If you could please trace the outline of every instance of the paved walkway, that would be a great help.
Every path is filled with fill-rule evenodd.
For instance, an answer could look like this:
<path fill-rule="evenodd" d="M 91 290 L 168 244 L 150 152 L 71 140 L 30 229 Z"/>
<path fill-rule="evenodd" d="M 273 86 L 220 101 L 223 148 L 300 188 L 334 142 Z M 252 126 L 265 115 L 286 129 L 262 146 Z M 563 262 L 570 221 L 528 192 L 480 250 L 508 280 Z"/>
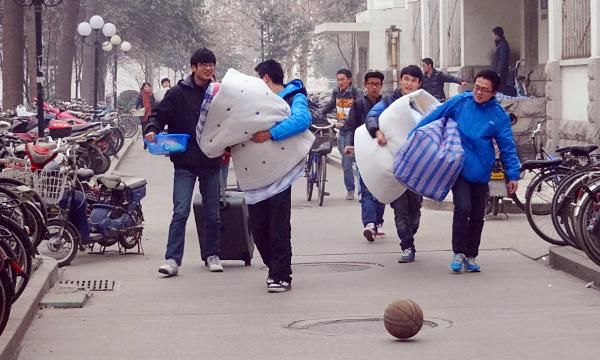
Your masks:
<path fill-rule="evenodd" d="M 148 195 L 144 202 L 146 222 L 144 256 L 94 255 L 80 254 L 61 276 L 67 280 L 106 279 L 119 281 L 114 292 L 96 292 L 84 308 L 67 310 L 43 309 L 32 325 L 23 343 L 21 360 L 170 359 L 396 359 L 400 358 L 437 359 L 452 357 L 483 359 L 597 359 L 600 315 L 598 291 L 584 287 L 584 282 L 546 266 L 543 259 L 549 248 L 531 232 L 523 216 L 515 215 L 508 219 L 486 222 L 480 260 L 483 271 L 478 274 L 453 275 L 448 272 L 451 212 L 424 210 L 421 228 L 417 236 L 417 262 L 398 265 L 399 247 L 392 225 L 393 217 L 389 207 L 386 213 L 386 238 L 368 244 L 362 237 L 358 201 L 345 201 L 340 169 L 331 168 L 329 190 L 332 194 L 321 208 L 304 200 L 304 181 L 300 179 L 293 191 L 294 290 L 283 294 L 268 294 L 264 284 L 266 273 L 257 254 L 252 267 L 244 267 L 241 262 L 226 262 L 224 274 L 209 273 L 200 261 L 196 232 L 192 221 L 188 221 L 186 253 L 179 277 L 164 279 L 156 271 L 162 260 L 171 209 L 172 167 L 166 158 L 151 156 L 141 150 L 141 144 L 136 144 L 116 171 L 148 178 Z M 424 329 L 411 342 L 393 341 L 379 321 L 338 321 L 381 316 L 387 303 L 401 297 L 413 298 L 423 308 L 426 319 L 439 326 Z M 289 324 L 303 320 L 302 329 L 289 329 Z"/>

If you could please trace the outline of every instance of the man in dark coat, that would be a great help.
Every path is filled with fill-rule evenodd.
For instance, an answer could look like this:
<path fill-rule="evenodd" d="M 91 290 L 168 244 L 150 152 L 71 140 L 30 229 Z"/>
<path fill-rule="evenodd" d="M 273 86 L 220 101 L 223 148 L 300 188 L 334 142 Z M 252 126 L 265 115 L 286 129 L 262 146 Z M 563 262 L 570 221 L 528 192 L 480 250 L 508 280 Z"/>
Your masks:
<path fill-rule="evenodd" d="M 144 129 L 145 139 L 149 141 L 156 141 L 155 136 L 168 126 L 168 132 L 174 134 L 186 134 L 190 135 L 186 152 L 169 155 L 174 167 L 173 202 L 173 213 L 169 230 L 165 263 L 159 268 L 159 272 L 168 276 L 176 276 L 183 260 L 186 223 L 189 216 L 195 184 L 199 181 L 199 188 L 202 198 L 204 221 L 204 234 L 200 240 L 202 255 L 211 272 L 222 272 L 223 268 L 219 258 L 221 233 L 220 208 L 220 176 L 221 158 L 208 158 L 201 150 L 196 140 L 196 127 L 200 110 L 205 93 L 214 73 L 216 61 L 215 55 L 209 49 L 201 48 L 194 53 L 190 60 L 192 74 L 169 90 L 163 99 L 153 111 Z"/>
<path fill-rule="evenodd" d="M 516 91 L 508 86 L 509 80 L 509 69 L 510 47 L 505 37 L 503 28 L 498 26 L 492 30 L 496 47 L 491 67 L 500 77 L 501 83 L 499 88 L 501 92 L 507 95 L 514 96 Z"/>

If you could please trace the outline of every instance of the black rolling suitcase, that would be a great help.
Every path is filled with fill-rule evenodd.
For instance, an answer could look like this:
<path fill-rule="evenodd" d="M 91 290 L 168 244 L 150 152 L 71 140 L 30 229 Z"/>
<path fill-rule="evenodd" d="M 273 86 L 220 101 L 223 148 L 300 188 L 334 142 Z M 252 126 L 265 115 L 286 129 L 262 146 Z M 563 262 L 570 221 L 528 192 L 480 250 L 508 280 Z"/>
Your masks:
<path fill-rule="evenodd" d="M 220 260 L 240 260 L 244 261 L 246 266 L 250 266 L 254 250 L 254 242 L 249 227 L 248 208 L 242 191 L 226 190 L 223 197 L 222 195 L 220 216 L 221 220 L 221 227 Z M 199 238 L 203 237 L 204 231 L 204 227 L 202 201 L 200 194 L 196 194 L 194 198 L 193 204 L 196 226 Z M 205 256 L 202 253 L 202 259 L 206 260 Z"/>

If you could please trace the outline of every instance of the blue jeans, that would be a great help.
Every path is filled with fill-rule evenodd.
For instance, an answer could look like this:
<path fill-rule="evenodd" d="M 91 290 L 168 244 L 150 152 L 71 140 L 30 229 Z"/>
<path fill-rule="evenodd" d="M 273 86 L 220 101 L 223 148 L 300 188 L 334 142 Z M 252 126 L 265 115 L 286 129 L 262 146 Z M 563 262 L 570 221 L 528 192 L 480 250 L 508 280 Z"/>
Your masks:
<path fill-rule="evenodd" d="M 338 149 L 340 153 L 342 161 L 342 165 L 344 176 L 344 182 L 347 192 L 355 192 L 355 181 L 354 177 L 356 176 L 353 165 L 355 160 L 354 155 L 345 155 L 344 150 L 345 146 L 349 145 L 349 138 L 353 134 L 344 132 L 340 132 L 338 135 Z"/>
<path fill-rule="evenodd" d="M 361 177 L 359 175 L 359 181 L 361 192 L 361 214 L 363 225 L 364 226 L 370 223 L 377 225 L 383 224 L 383 217 L 385 208 L 385 204 L 378 201 L 372 194 L 363 182 Z"/>
<path fill-rule="evenodd" d="M 462 253 L 469 257 L 477 257 L 481 240 L 481 236 L 484 224 L 484 219 L 486 200 L 487 194 L 489 190 L 487 183 L 473 183 L 466 181 L 463 177 L 459 177 L 452 188 L 454 207 L 452 231 L 452 244 L 454 253 Z"/>
<path fill-rule="evenodd" d="M 198 179 L 200 192 L 202 197 L 204 217 L 204 237 L 199 239 L 201 248 L 205 257 L 215 255 L 219 255 L 220 251 L 221 224 L 220 217 L 220 178 L 221 174 L 219 170 L 196 175 L 185 169 L 176 168 L 174 172 L 173 205 L 173 214 L 169 229 L 167 248 L 165 259 L 173 259 L 181 266 L 184 250 L 186 225 L 190 212 L 192 200 L 196 179 Z"/>
<path fill-rule="evenodd" d="M 402 250 L 411 248 L 415 251 L 414 238 L 419 226 L 421 213 L 420 211 L 423 197 L 407 189 L 404 194 L 390 204 L 394 211 L 395 222 L 398 236 L 401 241 L 400 245 Z"/>

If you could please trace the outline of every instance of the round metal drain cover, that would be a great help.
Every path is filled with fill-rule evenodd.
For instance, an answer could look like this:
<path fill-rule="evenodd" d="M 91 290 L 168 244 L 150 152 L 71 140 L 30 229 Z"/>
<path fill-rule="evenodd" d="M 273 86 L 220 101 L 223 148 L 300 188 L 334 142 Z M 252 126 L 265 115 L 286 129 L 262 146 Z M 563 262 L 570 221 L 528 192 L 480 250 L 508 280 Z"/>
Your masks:
<path fill-rule="evenodd" d="M 337 273 L 346 272 L 363 271 L 368 270 L 374 267 L 383 267 L 383 265 L 375 263 L 357 262 L 309 262 L 305 263 L 292 263 L 292 269 L 294 273 Z M 266 267 L 262 268 L 266 270 Z"/>
<path fill-rule="evenodd" d="M 387 333 L 384 327 L 382 317 L 349 317 L 347 318 L 337 318 L 313 320 L 302 320 L 293 322 L 285 326 L 285 328 L 318 335 L 333 336 L 380 336 Z M 447 328 L 452 326 L 452 322 L 447 320 L 440 319 L 426 318 L 421 331 L 439 328 Z"/>

